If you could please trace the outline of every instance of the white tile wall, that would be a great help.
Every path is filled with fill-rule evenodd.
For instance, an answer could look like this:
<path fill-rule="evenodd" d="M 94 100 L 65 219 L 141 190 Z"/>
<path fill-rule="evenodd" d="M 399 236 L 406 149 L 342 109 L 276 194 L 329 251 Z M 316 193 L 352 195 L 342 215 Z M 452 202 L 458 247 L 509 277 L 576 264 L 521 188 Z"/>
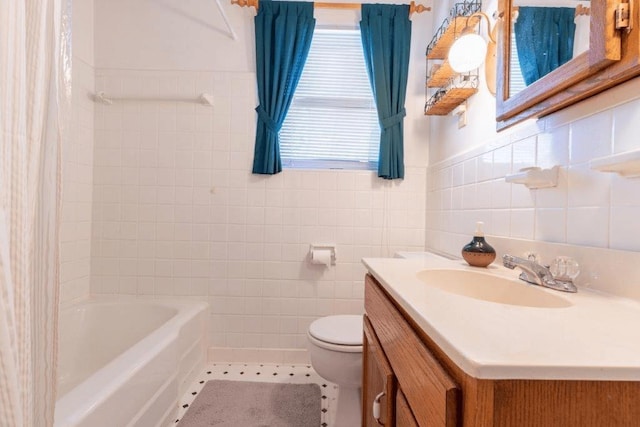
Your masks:
<path fill-rule="evenodd" d="M 79 58 L 74 56 L 72 76 L 73 94 L 70 136 L 63 148 L 62 156 L 63 192 L 61 228 L 61 302 L 88 297 L 90 289 L 90 263 L 92 204 L 94 108 L 94 104 L 88 95 L 94 91 L 94 68 Z"/>
<path fill-rule="evenodd" d="M 404 182 L 386 182 L 375 177 L 373 172 L 289 170 L 274 176 L 251 175 L 255 120 L 255 76 L 251 73 L 203 72 L 157 72 L 97 70 L 96 88 L 112 95 L 195 96 L 204 91 L 214 94 L 214 108 L 185 103 L 121 102 L 96 108 L 91 291 L 96 293 L 177 296 L 207 301 L 211 304 L 210 345 L 216 348 L 305 349 L 307 328 L 310 322 L 321 315 L 362 312 L 364 269 L 360 262 L 361 257 L 391 255 L 397 250 L 424 250 L 424 228 L 426 167 L 408 167 Z M 307 264 L 309 243 L 336 243 L 338 254 L 338 265 L 328 268 Z"/>
<path fill-rule="evenodd" d="M 454 255 L 459 255 L 460 248 L 470 239 L 475 221 L 483 219 L 489 237 L 520 239 L 519 247 L 531 246 L 533 242 L 565 243 L 563 251 L 572 252 L 572 248 L 589 247 L 640 252 L 640 197 L 640 179 L 626 179 L 618 176 L 594 171 L 589 168 L 588 160 L 617 152 L 640 149 L 640 142 L 633 127 L 640 111 L 640 100 L 631 100 L 623 104 L 611 107 L 585 117 L 570 111 L 559 119 L 541 120 L 532 126 L 523 125 L 521 130 L 505 133 L 475 149 L 430 166 L 428 173 L 427 218 L 426 228 L 427 246 Z M 505 183 L 504 176 L 523 167 L 535 165 L 543 167 L 561 166 L 558 186 L 554 188 L 530 190 L 522 185 Z"/>

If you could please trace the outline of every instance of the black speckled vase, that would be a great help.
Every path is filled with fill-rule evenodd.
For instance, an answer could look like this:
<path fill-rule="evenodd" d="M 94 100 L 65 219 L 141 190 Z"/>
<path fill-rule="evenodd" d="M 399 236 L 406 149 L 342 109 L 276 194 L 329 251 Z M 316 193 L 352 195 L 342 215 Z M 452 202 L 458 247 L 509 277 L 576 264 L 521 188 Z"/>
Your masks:
<path fill-rule="evenodd" d="M 462 252 L 462 256 L 469 265 L 477 267 L 486 267 L 494 261 L 496 257 L 496 252 L 492 246 L 487 243 L 481 231 L 474 236 L 472 241 L 463 247 Z"/>

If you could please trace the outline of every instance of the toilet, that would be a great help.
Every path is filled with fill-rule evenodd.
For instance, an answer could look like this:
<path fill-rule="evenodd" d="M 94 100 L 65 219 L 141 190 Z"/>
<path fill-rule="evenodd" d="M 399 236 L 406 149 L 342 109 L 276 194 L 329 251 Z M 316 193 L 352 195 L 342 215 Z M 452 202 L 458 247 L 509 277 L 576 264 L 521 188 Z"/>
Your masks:
<path fill-rule="evenodd" d="M 321 318 L 316 320 L 308 327 L 308 346 L 312 367 L 322 377 L 338 386 L 337 410 L 334 426 L 339 427 L 352 427 L 361 425 L 360 401 L 362 382 L 363 315 L 336 315 Z"/>

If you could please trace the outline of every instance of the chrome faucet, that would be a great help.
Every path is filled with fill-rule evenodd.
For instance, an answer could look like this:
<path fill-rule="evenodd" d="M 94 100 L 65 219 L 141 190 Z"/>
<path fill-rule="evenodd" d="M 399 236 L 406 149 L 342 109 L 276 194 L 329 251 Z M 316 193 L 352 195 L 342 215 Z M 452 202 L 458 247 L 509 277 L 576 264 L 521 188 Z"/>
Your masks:
<path fill-rule="evenodd" d="M 532 284 L 538 285 L 560 291 L 576 293 L 577 289 L 570 278 L 562 277 L 561 279 L 554 277 L 549 267 L 540 264 L 534 259 L 526 259 L 506 254 L 503 257 L 503 265 L 510 269 L 519 268 L 523 271 L 518 278 Z"/>

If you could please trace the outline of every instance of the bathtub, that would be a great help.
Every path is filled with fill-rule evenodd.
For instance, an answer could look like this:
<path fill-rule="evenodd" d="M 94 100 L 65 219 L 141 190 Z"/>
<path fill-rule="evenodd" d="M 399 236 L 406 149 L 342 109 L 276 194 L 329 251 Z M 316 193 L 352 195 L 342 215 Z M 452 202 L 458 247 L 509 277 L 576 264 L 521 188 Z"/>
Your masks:
<path fill-rule="evenodd" d="M 178 407 L 178 400 L 195 377 L 204 367 L 205 351 L 207 304 L 199 302 L 175 302 L 167 300 L 119 299 L 94 299 L 74 305 L 61 308 L 59 326 L 58 398 L 55 409 L 55 427 L 79 426 L 137 426 L 146 427 L 173 425 Z"/>

